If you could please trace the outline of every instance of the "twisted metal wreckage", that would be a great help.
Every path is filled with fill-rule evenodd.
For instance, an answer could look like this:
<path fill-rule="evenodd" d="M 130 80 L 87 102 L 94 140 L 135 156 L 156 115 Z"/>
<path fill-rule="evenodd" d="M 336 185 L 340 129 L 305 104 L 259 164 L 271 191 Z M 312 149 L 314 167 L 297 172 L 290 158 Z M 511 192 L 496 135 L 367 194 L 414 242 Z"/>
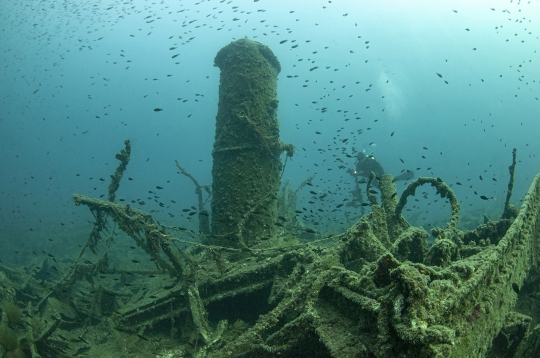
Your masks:
<path fill-rule="evenodd" d="M 217 115 L 227 123 L 217 124 L 214 158 L 214 172 L 227 172 L 213 183 L 213 202 L 211 235 L 208 221 L 201 221 L 202 243 L 168 234 L 172 229 L 186 234 L 185 229 L 166 227 L 158 223 L 147 213 L 115 202 L 115 193 L 130 156 L 130 144 L 116 156 L 120 163 L 109 187 L 109 202 L 73 194 L 74 204 L 87 206 L 96 218 L 88 242 L 69 271 L 30 311 L 36 315 L 57 317 L 34 341 L 34 351 L 50 351 L 60 355 L 68 349 L 56 335 L 73 336 L 69 349 L 78 352 L 90 345 L 89 325 L 96 321 L 103 330 L 136 339 L 140 353 L 149 345 L 153 353 L 176 352 L 177 356 L 220 357 L 482 357 L 528 357 L 540 355 L 539 293 L 537 288 L 540 229 L 540 175 L 536 176 L 519 211 L 510 204 L 516 161 L 514 149 L 504 213 L 498 221 L 487 220 L 475 230 L 464 232 L 457 229 L 460 206 L 453 192 L 440 178 L 422 178 L 412 181 L 399 198 L 391 174 L 379 178 L 380 205 L 370 186 L 374 176 L 368 181 L 366 191 L 372 210 L 344 233 L 326 238 L 312 234 L 311 240 L 302 242 L 274 230 L 278 211 L 304 233 L 300 222 L 293 220 L 297 194 L 287 186 L 277 199 L 276 181 L 282 166 L 276 159 L 283 150 L 292 155 L 292 148 L 279 142 L 273 120 L 277 103 L 257 103 L 254 98 L 264 92 L 274 102 L 275 92 L 265 90 L 265 81 L 273 81 L 279 71 L 279 64 L 267 46 L 244 39 L 232 43 L 220 51 L 215 62 L 222 70 L 219 112 L 227 105 L 230 112 Z M 98 262 L 79 263 L 86 248 L 96 252 L 98 245 L 104 241 L 109 218 L 141 248 L 157 267 L 148 280 L 146 272 L 132 272 L 136 280 L 145 279 L 129 296 L 116 293 L 106 285 L 94 285 L 98 275 L 116 275 L 119 271 L 111 266 L 106 253 Z M 401 214 L 409 196 L 413 196 L 418 186 L 430 184 L 451 206 L 451 218 L 446 228 L 431 230 L 436 242 L 427 245 L 428 234 L 423 228 L 410 226 Z M 249 82 L 251 86 L 236 86 L 242 101 L 232 104 L 235 94 L 222 91 L 230 80 L 224 72 L 227 65 L 243 68 L 235 80 Z M 246 143 L 225 143 L 219 128 L 221 124 L 236 134 L 245 125 L 244 132 L 251 133 Z M 78 305 L 77 286 L 90 284 L 94 290 L 92 306 Z M 171 347 L 155 338 L 168 329 L 176 347 Z M 240 193 L 260 180 L 269 180 L 260 192 Z M 87 319 L 77 325 L 66 313 L 74 308 Z M 202 219 L 209 216 L 203 211 L 202 187 L 190 176 L 196 185 Z M 257 110 L 266 115 L 246 117 L 247 110 Z M 221 221 L 214 209 L 227 213 L 227 220 Z M 265 121 L 267 127 L 258 126 L 257 120 Z M 183 174 L 190 175 L 177 163 Z M 264 165 L 267 158 L 275 162 Z M 243 175 L 250 165 L 249 176 Z"/>

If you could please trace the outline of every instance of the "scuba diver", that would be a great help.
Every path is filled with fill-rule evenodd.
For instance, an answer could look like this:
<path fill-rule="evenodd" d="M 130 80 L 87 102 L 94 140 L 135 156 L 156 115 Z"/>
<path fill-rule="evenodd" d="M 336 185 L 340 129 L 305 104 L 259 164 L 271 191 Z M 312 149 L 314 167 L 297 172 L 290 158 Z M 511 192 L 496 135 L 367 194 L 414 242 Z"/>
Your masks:
<path fill-rule="evenodd" d="M 345 205 L 356 208 L 360 207 L 361 211 L 361 215 L 364 215 L 365 211 L 364 207 L 371 204 L 364 202 L 363 195 L 363 191 L 359 185 L 367 182 L 366 178 L 370 176 L 371 172 L 375 173 L 376 178 L 372 181 L 372 185 L 377 188 L 379 183 L 378 178 L 385 174 L 385 172 L 380 163 L 371 155 L 367 156 L 362 152 L 357 153 L 357 161 L 355 166 L 355 170 L 348 169 L 348 171 L 355 179 L 355 187 L 351 192 L 352 196 L 352 200 Z M 407 170 L 394 178 L 393 181 L 406 180 L 412 179 L 414 176 L 414 172 Z M 358 177 L 364 177 L 359 181 Z"/>
<path fill-rule="evenodd" d="M 357 155 L 356 170 L 352 173 L 357 176 L 368 177 L 373 172 L 375 173 L 376 177 L 380 177 L 385 174 L 384 170 L 381 165 L 372 155 L 366 156 L 363 152 L 359 152 Z"/>
<path fill-rule="evenodd" d="M 356 170 L 350 170 L 349 168 L 349 173 L 355 177 L 360 176 L 368 178 L 372 171 L 375 173 L 376 177 L 380 177 L 385 174 L 385 172 L 380 163 L 371 155 L 365 155 L 362 151 L 357 154 Z M 407 170 L 394 178 L 394 181 L 407 180 L 414 178 L 414 172 Z M 374 186 L 378 187 L 378 180 L 374 179 L 373 184 Z"/>

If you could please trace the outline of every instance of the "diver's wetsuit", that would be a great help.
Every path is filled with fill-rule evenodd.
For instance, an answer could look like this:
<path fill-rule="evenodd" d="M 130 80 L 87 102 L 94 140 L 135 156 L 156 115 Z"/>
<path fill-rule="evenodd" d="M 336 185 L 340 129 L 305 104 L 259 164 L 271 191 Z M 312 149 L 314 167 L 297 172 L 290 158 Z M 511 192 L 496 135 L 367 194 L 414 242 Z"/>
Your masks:
<path fill-rule="evenodd" d="M 346 206 L 360 207 L 362 215 L 364 214 L 364 206 L 368 204 L 362 200 L 362 191 L 360 188 L 359 184 L 367 182 L 365 180 L 359 181 L 358 178 L 359 176 L 367 178 L 371 175 L 371 172 L 375 173 L 376 178 L 374 178 L 371 184 L 374 187 L 379 188 L 379 182 L 377 178 L 382 177 L 385 173 L 380 163 L 376 161 L 373 156 L 367 156 L 360 151 L 357 155 L 357 160 L 355 170 L 348 169 L 347 172 L 354 176 L 356 185 L 354 190 L 351 191 L 353 198 Z M 394 178 L 394 181 L 403 180 L 408 180 L 414 178 L 414 172 L 408 170 Z"/>
<path fill-rule="evenodd" d="M 377 162 L 373 156 L 367 156 L 362 152 L 358 152 L 357 157 L 356 170 L 353 175 L 357 176 L 368 177 L 373 172 L 375 173 L 376 177 L 380 177 L 385 174 L 384 170 L 378 161 Z M 408 180 L 414 178 L 414 173 L 408 170 L 403 173 L 395 177 L 394 176 L 394 181 L 403 180 Z M 378 181 L 374 181 L 374 186 L 378 186 Z"/>
<path fill-rule="evenodd" d="M 359 152 L 357 156 L 356 170 L 356 174 L 364 177 L 368 177 L 373 171 L 378 178 L 385 174 L 384 170 L 381 165 L 377 162 L 373 156 L 366 156 L 363 152 Z"/>

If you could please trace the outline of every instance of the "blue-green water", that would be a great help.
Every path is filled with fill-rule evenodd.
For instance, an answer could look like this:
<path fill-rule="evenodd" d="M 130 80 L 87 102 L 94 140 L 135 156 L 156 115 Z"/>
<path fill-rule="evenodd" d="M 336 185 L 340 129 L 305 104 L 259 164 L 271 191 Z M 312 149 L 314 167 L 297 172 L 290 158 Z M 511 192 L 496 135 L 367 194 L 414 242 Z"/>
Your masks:
<path fill-rule="evenodd" d="M 113 155 L 123 148 L 123 139 L 131 139 L 133 155 L 117 195 L 123 202 L 153 214 L 161 223 L 197 229 L 196 215 L 189 216 L 189 208 L 198 204 L 191 180 L 177 173 L 175 158 L 203 184 L 211 184 L 212 149 L 218 100 L 219 71 L 212 62 L 219 49 L 236 39 L 247 37 L 269 46 L 281 63 L 278 85 L 280 131 L 283 142 L 295 144 L 297 152 L 282 176 L 295 186 L 314 174 L 313 186 L 301 191 L 298 205 L 314 212 L 303 221 L 321 232 L 346 230 L 345 213 L 357 218 L 359 213 L 340 203 L 350 201 L 354 180 L 347 170 L 354 168 L 356 151 L 374 155 L 388 173 L 398 175 L 404 170 L 413 170 L 416 176 L 438 176 L 452 186 L 465 212 L 482 221 L 482 214 L 500 215 L 505 198 L 512 147 L 519 151 L 513 202 L 517 204 L 540 169 L 540 140 L 539 1 L 280 1 L 13 1 L 0 2 L 0 237 L 5 248 L 0 252 L 2 261 L 24 262 L 40 251 L 72 254 L 86 241 L 92 217 L 87 208 L 73 206 L 72 193 L 105 198 L 110 175 L 118 164 Z M 451 210 L 428 188 L 408 205 L 410 221 L 427 228 L 445 223 Z"/>

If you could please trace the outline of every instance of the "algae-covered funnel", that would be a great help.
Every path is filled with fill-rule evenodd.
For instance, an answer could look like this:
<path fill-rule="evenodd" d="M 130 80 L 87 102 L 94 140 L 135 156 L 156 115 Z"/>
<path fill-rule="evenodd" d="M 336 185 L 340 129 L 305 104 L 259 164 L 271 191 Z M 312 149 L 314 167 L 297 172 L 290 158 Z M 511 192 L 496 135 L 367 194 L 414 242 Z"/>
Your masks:
<path fill-rule="evenodd" d="M 277 214 L 277 194 L 280 184 L 280 173 L 282 165 L 279 157 L 284 147 L 279 140 L 279 127 L 276 114 L 278 105 L 277 94 L 277 76 L 280 71 L 280 63 L 268 47 L 257 42 L 247 39 L 241 39 L 231 43 L 220 50 L 215 59 L 215 64 L 221 70 L 215 140 L 213 150 L 212 233 L 215 237 L 215 244 L 234 247 L 252 246 L 262 238 L 267 238 L 274 233 Z"/>

